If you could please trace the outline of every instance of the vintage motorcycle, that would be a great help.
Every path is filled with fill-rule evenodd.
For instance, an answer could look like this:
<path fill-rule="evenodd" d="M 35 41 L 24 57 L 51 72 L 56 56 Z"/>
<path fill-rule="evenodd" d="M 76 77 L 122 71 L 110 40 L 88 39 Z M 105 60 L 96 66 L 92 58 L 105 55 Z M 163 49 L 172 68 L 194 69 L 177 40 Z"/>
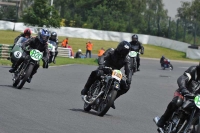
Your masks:
<path fill-rule="evenodd" d="M 19 40 L 18 40 L 13 48 L 10 53 L 10 59 L 13 64 L 13 67 L 15 63 L 21 58 L 23 51 L 21 47 L 22 43 L 26 41 L 28 39 L 24 37 L 20 37 Z"/>
<path fill-rule="evenodd" d="M 103 68 L 106 69 L 110 71 L 108 74 L 103 74 L 105 75 L 101 76 L 100 81 L 99 79 L 94 82 L 90 88 L 88 92 L 88 95 L 83 97 L 84 105 L 84 110 L 88 112 L 89 111 L 92 109 L 96 111 L 97 111 L 98 116 L 104 116 L 110 108 L 113 103 L 114 105 L 114 101 L 116 97 L 118 90 L 120 90 L 120 81 L 125 77 L 120 70 L 112 70 L 112 68 L 108 67 Z"/>
<path fill-rule="evenodd" d="M 171 117 L 166 123 L 163 128 L 159 127 L 158 126 L 158 130 L 157 128 L 158 133 L 200 133 L 200 113 L 199 115 L 200 107 L 200 95 L 191 95 L 188 94 L 184 95 L 184 100 L 183 105 L 176 110 L 172 115 Z M 158 122 L 159 118 L 160 117 L 156 117 L 152 120 L 156 123 Z"/>
<path fill-rule="evenodd" d="M 49 57 L 49 63 L 52 63 L 55 57 L 56 48 L 57 46 L 56 42 L 49 40 L 48 43 Z"/>
<path fill-rule="evenodd" d="M 132 64 L 131 62 L 132 73 L 133 75 L 136 71 L 137 73 L 137 64 L 136 57 L 137 59 L 137 54 L 140 54 L 140 52 L 132 51 L 130 51 L 127 56 L 130 56 L 128 57 L 132 59 L 131 60 Z"/>
<path fill-rule="evenodd" d="M 164 70 L 167 68 L 170 68 L 168 69 L 173 70 L 173 66 L 170 61 L 169 59 L 165 59 L 164 62 L 161 67 L 162 67 L 163 71 Z"/>
<path fill-rule="evenodd" d="M 31 74 L 36 63 L 37 64 L 38 64 L 40 60 L 43 56 L 43 53 L 36 49 L 29 49 L 30 53 L 30 55 L 27 55 L 25 58 L 25 59 L 19 66 L 15 72 L 13 78 L 13 86 L 19 88 L 17 89 L 21 89 L 24 85 Z"/>

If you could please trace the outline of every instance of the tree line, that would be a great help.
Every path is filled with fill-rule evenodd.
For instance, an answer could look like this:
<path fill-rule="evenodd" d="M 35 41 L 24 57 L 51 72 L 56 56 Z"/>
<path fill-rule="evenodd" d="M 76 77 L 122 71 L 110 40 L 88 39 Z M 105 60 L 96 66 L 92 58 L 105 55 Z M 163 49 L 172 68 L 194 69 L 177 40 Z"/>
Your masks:
<path fill-rule="evenodd" d="M 51 0 L 23 0 L 20 7 L 19 12 L 20 16 L 18 20 L 23 22 L 27 24 L 42 27 L 44 24 L 48 27 L 57 27 L 64 26 L 84 28 L 113 31 L 126 32 L 133 33 L 146 34 L 165 37 L 178 40 L 187 42 L 189 38 L 196 38 L 200 36 L 199 27 L 199 10 L 200 4 L 199 0 L 195 0 L 192 2 L 183 2 L 181 7 L 177 11 L 177 18 L 173 19 L 168 16 L 168 12 L 164 7 L 163 0 L 96 0 L 54 0 L 53 5 L 54 6 L 50 6 Z M 7 14 L 7 18 L 11 17 L 15 18 L 15 13 L 9 13 L 15 9 L 11 8 L 5 13 L 1 11 L 2 7 L 1 5 L 0 10 L 0 20 Z M 2 0 L 7 1 L 9 0 Z"/>

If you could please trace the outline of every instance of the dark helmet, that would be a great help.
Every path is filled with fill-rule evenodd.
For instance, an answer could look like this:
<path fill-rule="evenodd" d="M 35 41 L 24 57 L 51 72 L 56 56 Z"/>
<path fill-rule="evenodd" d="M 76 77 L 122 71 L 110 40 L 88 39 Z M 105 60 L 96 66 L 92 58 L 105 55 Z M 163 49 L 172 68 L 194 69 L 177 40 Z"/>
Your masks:
<path fill-rule="evenodd" d="M 57 39 L 57 33 L 55 32 L 51 32 L 51 37 L 50 35 L 51 40 L 56 41 Z"/>
<path fill-rule="evenodd" d="M 38 34 L 38 37 L 41 43 L 46 43 L 48 40 L 50 35 L 48 30 L 46 29 L 41 29 Z"/>
<path fill-rule="evenodd" d="M 133 41 L 137 42 L 138 40 L 138 35 L 134 34 L 133 36 L 132 34 L 132 41 Z"/>
<path fill-rule="evenodd" d="M 117 54 L 121 56 L 126 57 L 129 52 L 130 48 L 130 43 L 126 41 L 121 41 L 123 42 L 120 42 L 115 50 Z"/>
<path fill-rule="evenodd" d="M 24 31 L 24 36 L 30 36 L 31 34 L 31 30 L 28 28 L 27 27 Z"/>

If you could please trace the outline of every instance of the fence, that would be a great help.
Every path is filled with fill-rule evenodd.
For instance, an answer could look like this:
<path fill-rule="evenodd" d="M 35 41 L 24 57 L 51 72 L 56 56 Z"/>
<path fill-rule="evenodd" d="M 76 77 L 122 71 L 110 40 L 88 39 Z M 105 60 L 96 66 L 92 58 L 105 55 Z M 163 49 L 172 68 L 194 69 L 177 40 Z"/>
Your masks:
<path fill-rule="evenodd" d="M 11 45 L 1 44 L 0 45 L 0 59 L 8 59 L 6 58 L 10 57 L 10 52 L 12 48 L 12 46 Z M 58 56 L 63 57 L 70 57 L 71 56 L 71 52 L 69 48 L 64 48 L 58 47 Z"/>
<path fill-rule="evenodd" d="M 10 54 L 11 48 L 13 46 L 9 45 L 6 45 L 2 44 L 4 45 L 0 44 L 0 57 L 1 59 L 5 59 L 9 57 L 9 52 Z"/>

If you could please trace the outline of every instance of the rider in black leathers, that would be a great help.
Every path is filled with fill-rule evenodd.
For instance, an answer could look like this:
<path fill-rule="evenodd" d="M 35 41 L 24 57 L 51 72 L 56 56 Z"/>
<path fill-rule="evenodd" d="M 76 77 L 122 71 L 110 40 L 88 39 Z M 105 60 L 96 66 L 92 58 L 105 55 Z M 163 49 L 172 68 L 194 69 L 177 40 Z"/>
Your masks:
<path fill-rule="evenodd" d="M 123 41 L 121 42 L 120 42 L 116 49 L 111 48 L 106 51 L 102 56 L 98 58 L 98 62 L 99 66 L 97 70 L 92 71 L 84 88 L 81 92 L 82 97 L 83 96 L 87 95 L 87 93 L 90 87 L 94 82 L 96 79 L 100 78 L 100 77 L 103 73 L 107 73 L 105 69 L 104 70 L 104 66 L 110 67 L 113 69 L 117 69 L 119 70 L 124 66 L 126 77 L 127 75 L 127 81 L 121 80 L 120 86 L 121 90 L 118 91 L 116 98 L 125 93 L 129 90 L 131 82 L 132 77 L 131 60 L 127 55 L 129 52 L 130 47 L 130 43 L 126 42 L 127 41 Z M 111 107 L 115 109 L 114 103 Z"/>
<path fill-rule="evenodd" d="M 57 51 L 58 47 L 58 43 L 59 44 L 57 36 L 57 33 L 55 32 L 51 32 L 51 36 L 50 36 L 49 40 L 56 42 L 57 45 L 55 49 L 55 57 L 53 60 L 54 65 L 56 63 L 55 59 L 56 58 L 58 54 L 58 49 Z"/>
<path fill-rule="evenodd" d="M 20 64 L 25 60 L 26 55 L 30 55 L 29 54 L 30 51 L 27 51 L 26 48 L 28 46 L 30 46 L 30 48 L 39 50 L 40 52 L 44 52 L 43 55 L 43 59 L 42 57 L 43 63 L 43 68 L 48 68 L 48 47 L 47 42 L 49 38 L 49 34 L 48 30 L 44 29 L 41 29 L 39 33 L 38 32 L 38 36 L 34 37 L 33 37 L 27 41 L 23 43 L 22 48 L 24 51 L 22 56 L 15 64 L 12 69 L 9 70 L 10 73 L 14 73 L 17 69 Z M 38 68 L 39 68 L 39 64 L 36 64 L 30 76 L 27 81 L 29 83 L 31 82 L 32 76 L 36 73 Z"/>
<path fill-rule="evenodd" d="M 192 95 L 192 94 L 196 93 L 200 94 L 200 87 L 195 88 L 197 87 L 195 86 L 199 86 L 200 82 L 199 83 L 200 77 L 200 65 L 196 66 L 192 66 L 187 69 L 184 73 L 184 74 L 179 77 L 177 81 L 179 87 L 180 88 L 176 90 L 174 94 L 174 97 L 167 107 L 166 111 L 165 112 L 161 117 L 157 123 L 158 128 L 159 127 L 163 127 L 166 121 L 168 120 L 175 110 L 179 108 L 183 103 L 183 99 L 181 97 L 185 95 L 186 94 Z"/>
<path fill-rule="evenodd" d="M 141 54 L 144 54 L 144 47 L 143 47 L 141 42 L 138 41 L 138 36 L 137 35 L 133 35 L 132 37 L 132 41 L 130 42 L 131 46 L 131 49 L 129 50 L 139 52 L 141 49 Z M 140 71 L 139 67 L 140 65 L 140 58 L 138 53 L 137 55 L 137 59 L 136 57 L 137 65 L 137 71 Z"/>

